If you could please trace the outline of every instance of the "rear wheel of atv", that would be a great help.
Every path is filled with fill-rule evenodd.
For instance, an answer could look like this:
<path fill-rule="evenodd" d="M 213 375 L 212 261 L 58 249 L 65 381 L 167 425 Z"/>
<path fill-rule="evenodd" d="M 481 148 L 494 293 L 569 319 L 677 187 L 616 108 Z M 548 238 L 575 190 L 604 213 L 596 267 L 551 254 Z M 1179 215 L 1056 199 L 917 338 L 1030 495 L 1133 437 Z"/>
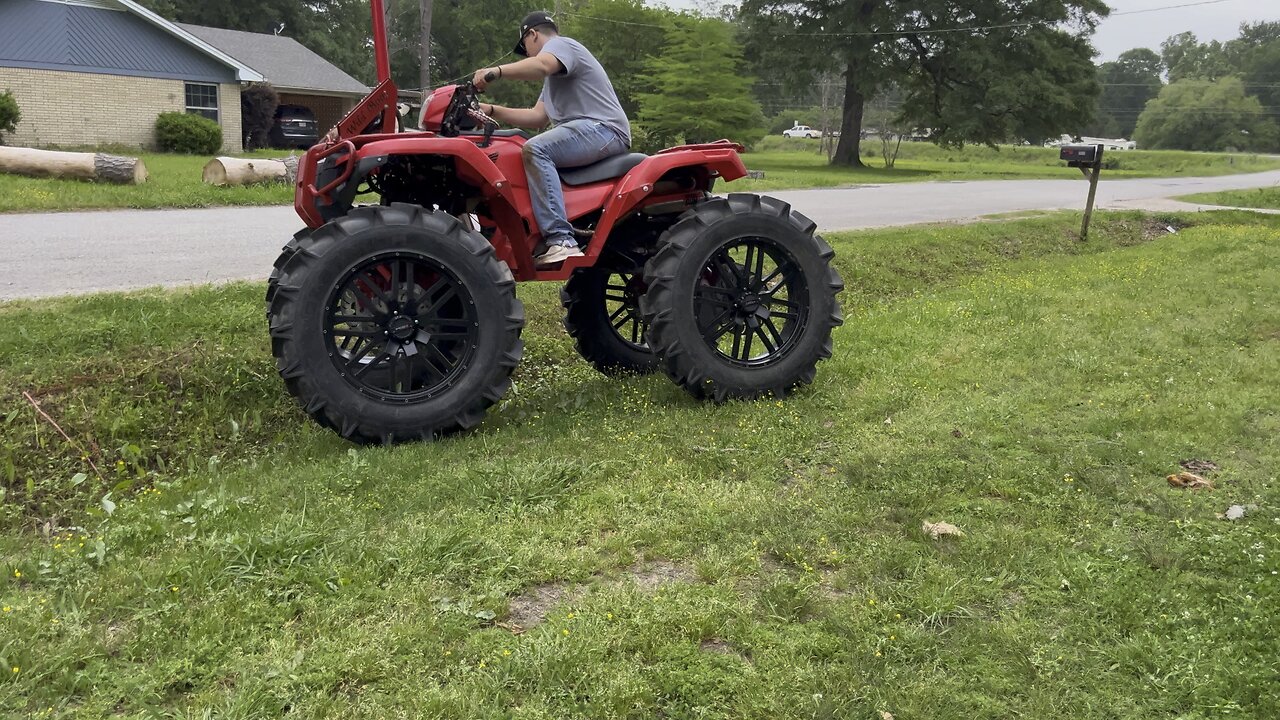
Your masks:
<path fill-rule="evenodd" d="M 576 270 L 561 290 L 561 301 L 567 313 L 562 323 L 569 335 L 574 338 L 577 349 L 583 357 L 605 375 L 646 374 L 655 371 L 658 365 L 657 357 L 649 348 L 645 339 L 646 326 L 639 310 L 639 302 L 646 288 L 639 268 L 620 269 L 605 260 L 595 266 Z"/>
<path fill-rule="evenodd" d="M 658 252 L 646 263 L 645 278 L 649 287 L 640 304 L 649 328 L 648 343 L 660 357 L 664 371 L 695 397 L 720 401 L 786 395 L 796 387 L 814 381 L 817 362 L 832 355 L 832 330 L 843 322 L 836 296 L 844 284 L 829 263 L 835 252 L 814 232 L 815 224 L 777 199 L 747 194 L 733 194 L 726 199 L 709 199 L 684 215 L 662 238 Z"/>
<path fill-rule="evenodd" d="M 285 250 L 268 291 L 268 313 L 274 357 L 287 388 L 317 422 L 356 442 L 369 443 L 426 439 L 475 426 L 510 387 L 509 376 L 521 358 L 524 315 L 511 273 L 482 236 L 464 229 L 454 217 L 415 206 L 362 207 L 312 232 L 299 234 Z"/>

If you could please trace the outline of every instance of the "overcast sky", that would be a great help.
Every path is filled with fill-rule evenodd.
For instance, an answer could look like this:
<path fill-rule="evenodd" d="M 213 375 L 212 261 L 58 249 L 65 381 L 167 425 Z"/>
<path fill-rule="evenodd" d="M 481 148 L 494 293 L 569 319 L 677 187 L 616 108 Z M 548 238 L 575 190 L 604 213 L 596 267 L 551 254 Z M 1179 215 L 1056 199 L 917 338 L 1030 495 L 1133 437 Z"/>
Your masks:
<path fill-rule="evenodd" d="M 1241 22 L 1280 21 L 1280 0 L 1226 0 L 1220 3 L 1131 14 L 1115 15 L 1101 21 L 1093 43 L 1100 53 L 1099 62 L 1113 60 L 1123 51 L 1136 47 L 1148 47 L 1158 52 L 1160 43 L 1171 35 L 1190 30 L 1203 42 L 1210 40 L 1226 41 L 1237 36 Z M 1108 0 L 1114 14 L 1182 4 L 1196 0 Z M 668 0 L 659 3 L 651 0 L 648 4 L 656 5 L 663 4 L 677 8 L 692 8 L 706 5 L 705 0 Z"/>

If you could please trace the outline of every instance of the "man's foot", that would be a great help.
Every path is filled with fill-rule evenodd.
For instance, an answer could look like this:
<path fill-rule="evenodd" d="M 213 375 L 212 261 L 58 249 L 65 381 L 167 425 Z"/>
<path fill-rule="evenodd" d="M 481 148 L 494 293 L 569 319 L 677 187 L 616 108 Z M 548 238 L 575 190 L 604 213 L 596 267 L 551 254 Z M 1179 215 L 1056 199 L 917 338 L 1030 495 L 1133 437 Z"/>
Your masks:
<path fill-rule="evenodd" d="M 537 268 L 547 267 L 553 265 L 559 264 L 570 258 L 583 256 L 581 249 L 576 246 L 553 245 L 548 247 L 542 255 L 535 257 L 534 263 Z"/>

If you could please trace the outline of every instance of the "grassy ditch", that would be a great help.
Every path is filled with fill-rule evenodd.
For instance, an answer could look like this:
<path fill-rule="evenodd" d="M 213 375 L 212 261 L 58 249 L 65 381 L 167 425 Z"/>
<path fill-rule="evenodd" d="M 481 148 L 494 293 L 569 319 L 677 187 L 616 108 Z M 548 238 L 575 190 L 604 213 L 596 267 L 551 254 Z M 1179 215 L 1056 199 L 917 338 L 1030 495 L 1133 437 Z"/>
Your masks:
<path fill-rule="evenodd" d="M 559 326 L 555 287 L 521 288 L 531 318 L 515 390 L 479 431 L 431 445 L 357 449 L 310 425 L 284 394 L 268 356 L 258 284 L 0 305 L 0 407 L 4 528 L 0 536 L 0 707 L 40 717 L 257 717 L 792 718 L 899 717 L 1275 717 L 1280 711 L 1276 641 L 1280 408 L 1280 220 L 1239 212 L 1163 218 L 1104 213 L 1086 244 L 1074 240 L 1076 217 L 834 234 L 848 320 L 814 386 L 783 402 L 696 404 L 663 377 L 604 379 L 578 360 Z M 1214 460 L 1216 491 L 1173 490 L 1164 480 L 1184 459 Z M 953 522 L 965 536 L 930 540 L 922 522 Z M 54 431 L 22 393 L 28 393 L 74 442 Z M 1234 504 L 1246 513 L 1236 522 L 1215 517 Z"/>
<path fill-rule="evenodd" d="M 1198 194 L 1183 196 L 1176 199 L 1189 202 L 1212 205 L 1249 208 L 1274 209 L 1280 209 L 1280 185 L 1272 187 Z"/>

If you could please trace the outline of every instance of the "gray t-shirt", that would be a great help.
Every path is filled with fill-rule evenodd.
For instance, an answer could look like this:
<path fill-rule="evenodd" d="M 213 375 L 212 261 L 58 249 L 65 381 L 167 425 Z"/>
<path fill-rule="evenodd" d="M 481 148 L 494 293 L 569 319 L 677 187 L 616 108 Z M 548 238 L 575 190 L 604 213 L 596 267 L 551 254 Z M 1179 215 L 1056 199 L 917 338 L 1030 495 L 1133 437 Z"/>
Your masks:
<path fill-rule="evenodd" d="M 600 122 L 617 133 L 628 146 L 631 141 L 629 123 L 605 70 L 591 53 L 578 41 L 562 36 L 556 36 L 547 41 L 542 50 L 556 57 L 565 68 L 565 72 L 546 77 L 540 98 L 550 119 L 557 124 L 576 119 L 588 119 Z"/>

